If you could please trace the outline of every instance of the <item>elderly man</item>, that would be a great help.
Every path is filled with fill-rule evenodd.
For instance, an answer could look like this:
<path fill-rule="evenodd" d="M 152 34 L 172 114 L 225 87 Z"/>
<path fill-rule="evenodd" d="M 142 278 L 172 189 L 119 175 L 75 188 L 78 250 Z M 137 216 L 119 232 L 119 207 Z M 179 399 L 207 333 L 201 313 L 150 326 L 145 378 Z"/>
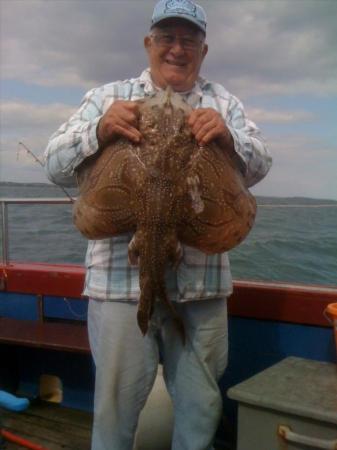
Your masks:
<path fill-rule="evenodd" d="M 156 305 L 147 335 L 143 337 L 136 323 L 137 301 L 139 296 L 138 269 L 129 265 L 127 259 L 127 247 L 132 235 L 128 234 L 98 241 L 89 241 L 86 259 L 86 277 L 84 293 L 89 297 L 88 327 L 91 347 L 96 367 L 95 405 L 92 450 L 131 450 L 139 416 L 154 382 L 160 354 L 161 354 L 166 384 L 174 405 L 174 429 L 172 450 L 210 450 L 222 409 L 221 395 L 217 382 L 226 369 L 228 351 L 226 299 L 232 290 L 231 276 L 227 254 L 208 256 L 192 248 L 184 247 L 182 260 L 177 270 L 168 270 L 168 285 L 170 296 L 183 319 L 186 330 L 186 342 L 184 346 L 167 310 L 160 303 Z M 50 179 L 57 184 L 68 186 L 75 184 L 76 170 L 82 161 L 123 135 L 134 143 L 142 139 L 138 126 L 138 107 L 135 101 L 169 85 L 183 96 L 194 109 L 187 121 L 200 146 L 214 141 L 234 158 L 245 179 L 247 186 L 253 185 L 265 176 L 272 162 L 257 127 L 246 117 L 241 103 L 223 87 L 200 77 L 199 71 L 208 49 L 206 42 L 206 17 L 203 9 L 189 0 L 162 0 L 155 6 L 150 31 L 144 41 L 150 67 L 137 78 L 108 84 L 87 93 L 79 109 L 51 138 L 46 151 L 46 168 Z"/>

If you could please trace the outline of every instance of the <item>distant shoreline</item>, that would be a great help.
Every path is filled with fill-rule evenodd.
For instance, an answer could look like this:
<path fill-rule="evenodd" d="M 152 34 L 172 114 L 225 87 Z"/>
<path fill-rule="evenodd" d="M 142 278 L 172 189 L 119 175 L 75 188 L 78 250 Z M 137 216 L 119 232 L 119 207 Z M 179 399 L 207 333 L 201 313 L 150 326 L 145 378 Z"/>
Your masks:
<path fill-rule="evenodd" d="M 319 206 L 337 206 L 337 200 L 329 199 L 320 199 L 316 198 L 293 196 L 295 197 L 284 197 L 264 196 L 260 196 L 256 195 L 255 197 L 257 201 L 260 206 L 268 207 L 268 206 L 272 207 L 276 205 L 282 207 L 286 207 L 290 206 L 295 207 L 306 206 L 310 206 L 314 207 Z M 6 181 L 0 181 L 0 187 L 38 187 L 50 189 L 59 189 L 59 187 L 51 183 L 36 182 L 28 183 L 22 183 Z M 70 191 L 74 188 L 69 188 Z M 1 191 L 0 196 L 1 198 Z"/>
<path fill-rule="evenodd" d="M 22 186 L 49 187 L 54 187 L 55 185 L 51 183 L 37 182 L 24 182 L 20 183 L 18 182 L 4 181 L 0 181 L 0 186 L 16 186 L 18 187 Z"/>

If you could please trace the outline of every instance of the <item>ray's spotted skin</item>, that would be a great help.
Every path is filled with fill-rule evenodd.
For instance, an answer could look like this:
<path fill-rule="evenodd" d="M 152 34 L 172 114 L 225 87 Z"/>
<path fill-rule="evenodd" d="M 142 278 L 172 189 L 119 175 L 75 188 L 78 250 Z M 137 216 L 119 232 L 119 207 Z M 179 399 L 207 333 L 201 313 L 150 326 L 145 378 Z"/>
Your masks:
<path fill-rule="evenodd" d="M 246 236 L 253 225 L 256 212 L 256 200 L 245 187 L 242 175 L 229 155 L 214 143 L 199 148 L 185 120 L 192 110 L 179 94 L 168 89 L 139 102 L 139 129 L 143 137 L 139 144 L 133 143 L 122 137 L 114 143 L 83 162 L 78 171 L 80 195 L 74 206 L 74 224 L 89 239 L 100 239 L 131 231 L 135 233 L 129 245 L 129 263 L 134 264 L 139 263 L 140 287 L 141 291 L 137 319 L 142 333 L 146 334 L 156 299 L 165 303 L 170 310 L 184 340 L 184 329 L 183 324 L 168 297 L 165 285 L 165 270 L 168 264 L 177 267 L 182 256 L 181 244 L 191 246 L 209 254 L 224 252 L 238 245 Z"/>

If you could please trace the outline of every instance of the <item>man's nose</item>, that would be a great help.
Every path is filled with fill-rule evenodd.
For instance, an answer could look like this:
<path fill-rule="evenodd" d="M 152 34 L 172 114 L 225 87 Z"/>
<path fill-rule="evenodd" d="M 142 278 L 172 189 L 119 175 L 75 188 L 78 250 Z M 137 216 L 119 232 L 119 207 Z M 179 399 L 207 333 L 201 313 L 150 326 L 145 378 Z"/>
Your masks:
<path fill-rule="evenodd" d="M 175 53 L 184 53 L 185 51 L 183 44 L 181 40 L 182 39 L 176 38 L 173 43 L 171 47 L 171 51 L 173 51 Z"/>

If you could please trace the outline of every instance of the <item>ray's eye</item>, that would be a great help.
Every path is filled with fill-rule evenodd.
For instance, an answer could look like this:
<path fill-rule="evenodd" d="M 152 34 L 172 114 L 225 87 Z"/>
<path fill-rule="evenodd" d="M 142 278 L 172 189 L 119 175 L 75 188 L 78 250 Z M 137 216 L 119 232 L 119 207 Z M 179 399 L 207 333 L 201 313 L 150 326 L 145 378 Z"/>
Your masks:
<path fill-rule="evenodd" d="M 150 125 L 150 127 L 151 131 L 156 132 L 158 129 L 158 123 L 157 123 L 153 121 Z"/>

